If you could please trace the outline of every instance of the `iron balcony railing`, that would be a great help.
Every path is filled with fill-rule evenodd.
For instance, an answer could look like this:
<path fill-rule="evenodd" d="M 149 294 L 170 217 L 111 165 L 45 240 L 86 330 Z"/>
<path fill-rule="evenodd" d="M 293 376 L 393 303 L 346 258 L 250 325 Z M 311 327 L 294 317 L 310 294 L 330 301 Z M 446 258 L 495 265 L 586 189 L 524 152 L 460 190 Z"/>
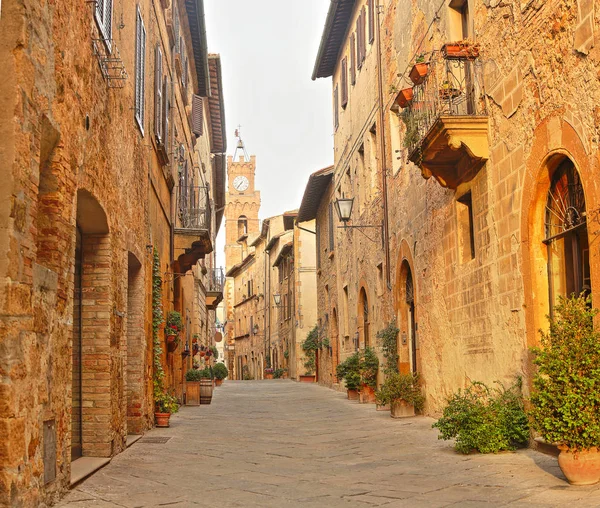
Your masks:
<path fill-rule="evenodd" d="M 177 188 L 177 222 L 176 227 L 180 229 L 199 230 L 210 230 L 211 214 L 209 193 L 207 187 L 181 186 Z"/>
<path fill-rule="evenodd" d="M 441 52 L 435 51 L 432 55 L 428 65 L 428 71 L 423 83 L 414 86 L 412 100 L 408 107 L 404 109 L 401 115 L 406 127 L 405 145 L 410 155 L 419 147 L 422 141 L 440 117 L 465 116 L 486 116 L 487 112 L 483 95 L 483 85 L 482 64 L 475 58 L 453 57 L 446 57 Z"/>
<path fill-rule="evenodd" d="M 214 292 L 223 292 L 225 281 L 225 276 L 224 272 L 222 268 L 214 268 L 209 274 L 209 282 L 208 280 L 209 291 Z"/>

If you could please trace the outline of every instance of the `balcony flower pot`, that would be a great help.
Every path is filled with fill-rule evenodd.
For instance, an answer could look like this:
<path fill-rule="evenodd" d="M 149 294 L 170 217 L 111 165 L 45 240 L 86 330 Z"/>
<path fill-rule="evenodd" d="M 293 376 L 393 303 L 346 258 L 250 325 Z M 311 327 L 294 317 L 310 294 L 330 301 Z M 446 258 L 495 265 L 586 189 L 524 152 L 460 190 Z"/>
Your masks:
<path fill-rule="evenodd" d="M 171 413 L 161 413 L 155 412 L 155 426 L 158 427 L 169 427 L 169 425 Z"/>
<path fill-rule="evenodd" d="M 560 453 L 558 457 L 558 463 L 563 473 L 571 485 L 592 485 L 600 482 L 600 453 L 597 448 L 592 448 L 585 450 L 572 450 L 564 445 L 559 445 Z"/>
<path fill-rule="evenodd" d="M 442 48 L 442 53 L 445 59 L 466 59 L 473 60 L 479 57 L 479 51 L 480 47 L 479 44 L 475 44 L 467 41 L 459 41 L 455 42 L 446 43 Z"/>
<path fill-rule="evenodd" d="M 314 383 L 315 381 L 315 375 L 311 375 L 305 374 L 306 375 L 301 375 L 299 376 L 299 380 L 300 382 L 309 383 Z"/>
<path fill-rule="evenodd" d="M 376 402 L 375 391 L 371 386 L 363 384 L 360 389 L 359 394 L 359 402 L 365 404 L 374 403 Z"/>
<path fill-rule="evenodd" d="M 429 64 L 427 63 L 416 63 L 412 68 L 410 72 L 409 76 L 412 82 L 416 85 L 420 85 L 424 81 L 426 76 L 427 76 Z"/>
<path fill-rule="evenodd" d="M 359 394 L 358 390 L 354 389 L 347 389 L 347 398 L 350 400 L 359 400 Z"/>
<path fill-rule="evenodd" d="M 401 90 L 396 98 L 396 104 L 402 108 L 406 108 L 413 98 L 413 88 L 406 88 Z"/>
<path fill-rule="evenodd" d="M 204 357 L 206 354 L 206 352 L 201 350 L 199 353 L 200 357 Z"/>
<path fill-rule="evenodd" d="M 392 418 L 403 418 L 415 416 L 415 410 L 413 405 L 401 399 L 397 399 L 392 401 L 390 405 L 390 414 Z"/>

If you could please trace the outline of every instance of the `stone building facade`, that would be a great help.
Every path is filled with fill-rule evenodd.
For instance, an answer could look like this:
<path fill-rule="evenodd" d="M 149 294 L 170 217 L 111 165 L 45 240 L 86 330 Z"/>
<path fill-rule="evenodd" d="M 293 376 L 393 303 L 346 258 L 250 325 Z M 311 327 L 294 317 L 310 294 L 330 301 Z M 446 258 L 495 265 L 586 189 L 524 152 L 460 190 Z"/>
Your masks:
<path fill-rule="evenodd" d="M 157 271 L 162 279 L 162 312 L 179 311 L 187 324 L 184 334 L 201 333 L 197 317 L 203 314 L 210 330 L 209 293 L 219 295 L 212 281 L 214 239 L 221 221 L 225 192 L 225 133 L 219 56 L 208 54 L 202 1 L 141 1 L 132 5 L 110 1 L 76 4 L 32 1 L 4 3 L 0 19 L 0 57 L 7 75 L 0 85 L 0 178 L 0 324 L 0 426 L 4 437 L 0 446 L 0 505 L 33 506 L 54 502 L 69 486 L 72 461 L 82 457 L 111 457 L 125 449 L 128 434 L 141 434 L 153 424 L 152 295 L 154 252 L 158 257 Z M 183 399 L 183 383 L 185 335 L 174 352 L 168 352 L 162 327 L 159 332 L 168 389 Z"/>
<path fill-rule="evenodd" d="M 337 316 L 328 333 L 337 339 L 340 360 L 357 347 L 377 346 L 375 333 L 395 319 L 400 329 L 398 340 L 401 371 L 419 372 L 427 399 L 425 413 L 438 413 L 448 395 L 472 380 L 509 382 L 517 375 L 530 376 L 529 346 L 534 346 L 558 295 L 582 292 L 598 295 L 598 257 L 594 240 L 598 226 L 598 80 L 598 50 L 594 44 L 599 20 L 591 2 L 558 0 L 522 3 L 478 1 L 405 2 L 365 0 L 332 2 L 313 77 L 332 77 L 335 125 L 335 167 L 330 182 L 323 186 L 318 205 L 309 207 L 320 231 L 333 231 L 332 243 L 320 236 L 321 273 L 319 277 L 320 319 Z M 342 196 L 355 198 L 350 225 L 376 227 L 339 229 L 339 219 L 329 206 Z"/>

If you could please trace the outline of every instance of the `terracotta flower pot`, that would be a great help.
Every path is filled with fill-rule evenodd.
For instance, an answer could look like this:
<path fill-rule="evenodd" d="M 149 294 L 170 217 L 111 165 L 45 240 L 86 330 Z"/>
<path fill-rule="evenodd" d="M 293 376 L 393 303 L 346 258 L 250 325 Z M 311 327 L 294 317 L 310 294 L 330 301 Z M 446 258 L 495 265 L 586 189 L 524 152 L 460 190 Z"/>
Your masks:
<path fill-rule="evenodd" d="M 422 83 L 427 75 L 429 63 L 418 63 L 413 66 L 410 72 L 409 76 L 415 85 L 418 85 Z"/>
<path fill-rule="evenodd" d="M 414 406 L 401 399 L 395 400 L 391 403 L 391 408 L 390 414 L 392 418 L 403 418 L 415 416 Z"/>
<path fill-rule="evenodd" d="M 271 373 L 265 373 L 264 375 L 264 379 L 273 379 L 273 374 Z"/>
<path fill-rule="evenodd" d="M 375 403 L 376 399 L 374 389 L 367 385 L 362 385 L 359 394 L 359 402 L 362 403 Z"/>
<path fill-rule="evenodd" d="M 442 48 L 442 53 L 445 59 L 468 59 L 473 60 L 479 57 L 479 45 L 460 41 L 445 44 Z"/>
<path fill-rule="evenodd" d="M 200 351 L 199 353 L 200 357 L 204 357 L 206 353 L 204 351 Z"/>
<path fill-rule="evenodd" d="M 588 450 L 574 451 L 569 450 L 566 446 L 560 444 L 559 448 L 561 451 L 558 457 L 558 464 L 571 485 L 592 485 L 600 482 L 600 453 L 597 448 L 592 448 Z"/>
<path fill-rule="evenodd" d="M 315 375 L 300 375 L 299 377 L 299 381 L 301 382 L 310 383 L 314 383 L 315 381 Z"/>
<path fill-rule="evenodd" d="M 215 385 L 216 387 L 220 387 L 222 385 L 223 381 L 224 380 L 219 379 L 215 379 Z"/>
<path fill-rule="evenodd" d="M 178 341 L 176 340 L 171 341 L 167 340 L 167 351 L 172 353 L 173 352 L 177 349 L 178 345 Z"/>
<path fill-rule="evenodd" d="M 168 427 L 170 426 L 169 422 L 171 414 L 169 413 L 161 413 L 155 412 L 155 423 L 156 427 Z"/>
<path fill-rule="evenodd" d="M 402 90 L 401 90 L 397 97 L 396 98 L 396 103 L 397 103 L 399 107 L 404 108 L 408 106 L 413 97 L 413 88 L 406 88 Z"/>
<path fill-rule="evenodd" d="M 352 389 L 348 389 L 347 392 L 347 396 L 349 400 L 357 400 L 359 399 L 359 395 L 358 390 Z"/>

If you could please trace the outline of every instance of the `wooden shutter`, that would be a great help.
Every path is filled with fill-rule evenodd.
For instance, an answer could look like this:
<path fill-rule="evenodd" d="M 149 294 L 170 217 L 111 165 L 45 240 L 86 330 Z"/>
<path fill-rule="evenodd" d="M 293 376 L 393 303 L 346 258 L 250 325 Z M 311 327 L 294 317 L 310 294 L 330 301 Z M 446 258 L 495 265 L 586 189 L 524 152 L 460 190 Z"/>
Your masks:
<path fill-rule="evenodd" d="M 112 10 L 113 4 L 112 0 L 96 0 L 95 18 L 99 27 L 101 35 L 105 42 L 110 53 L 112 46 L 111 42 L 112 36 Z"/>
<path fill-rule="evenodd" d="M 194 134 L 198 137 L 203 135 L 203 98 L 197 95 L 193 95 L 192 100 L 192 130 Z"/>
<path fill-rule="evenodd" d="M 362 17 L 362 11 L 357 18 L 356 25 L 356 34 L 357 40 L 356 44 L 357 66 L 358 70 L 362 68 L 362 42 L 361 44 L 362 36 L 362 25 L 361 21 Z"/>
<path fill-rule="evenodd" d="M 345 108 L 348 102 L 348 80 L 347 57 L 343 57 L 341 65 L 341 104 L 342 108 Z"/>
<path fill-rule="evenodd" d="M 351 85 L 355 85 L 356 81 L 356 34 L 352 32 L 350 40 L 350 59 L 351 63 L 350 72 L 350 81 Z"/>
<path fill-rule="evenodd" d="M 180 23 L 178 11 L 175 0 L 173 3 L 174 32 L 175 53 L 179 53 L 180 49 Z"/>
<path fill-rule="evenodd" d="M 166 162 L 168 163 L 169 156 L 170 130 L 170 120 L 171 98 L 170 89 L 171 89 L 169 77 L 165 77 L 164 81 L 163 90 L 163 123 L 162 121 L 163 129 L 163 143 L 165 147 L 165 152 Z"/>
<path fill-rule="evenodd" d="M 365 7 L 363 7 L 359 18 L 361 28 L 360 47 L 361 48 L 360 59 L 361 66 L 365 59 L 366 55 L 366 12 Z"/>
<path fill-rule="evenodd" d="M 136 21 L 136 51 L 135 74 L 135 114 L 136 120 L 143 134 L 144 132 L 145 82 L 145 55 L 146 33 L 140 9 L 138 5 Z"/>
<path fill-rule="evenodd" d="M 163 93 L 162 86 L 163 88 L 162 61 L 162 52 L 159 44 L 157 44 L 155 54 L 155 119 L 154 123 L 156 139 L 161 144 L 163 140 L 162 132 L 163 106 Z"/>
<path fill-rule="evenodd" d="M 375 35 L 375 0 L 369 0 L 368 4 L 369 18 L 369 43 L 373 43 Z"/>
<path fill-rule="evenodd" d="M 338 86 L 336 85 L 334 92 L 333 101 L 334 99 L 334 125 L 336 131 L 339 125 L 339 115 L 338 90 Z"/>
<path fill-rule="evenodd" d="M 328 226 L 329 230 L 329 252 L 333 252 L 335 248 L 334 241 L 334 216 L 333 203 L 329 203 L 329 218 L 328 216 L 329 222 Z"/>

